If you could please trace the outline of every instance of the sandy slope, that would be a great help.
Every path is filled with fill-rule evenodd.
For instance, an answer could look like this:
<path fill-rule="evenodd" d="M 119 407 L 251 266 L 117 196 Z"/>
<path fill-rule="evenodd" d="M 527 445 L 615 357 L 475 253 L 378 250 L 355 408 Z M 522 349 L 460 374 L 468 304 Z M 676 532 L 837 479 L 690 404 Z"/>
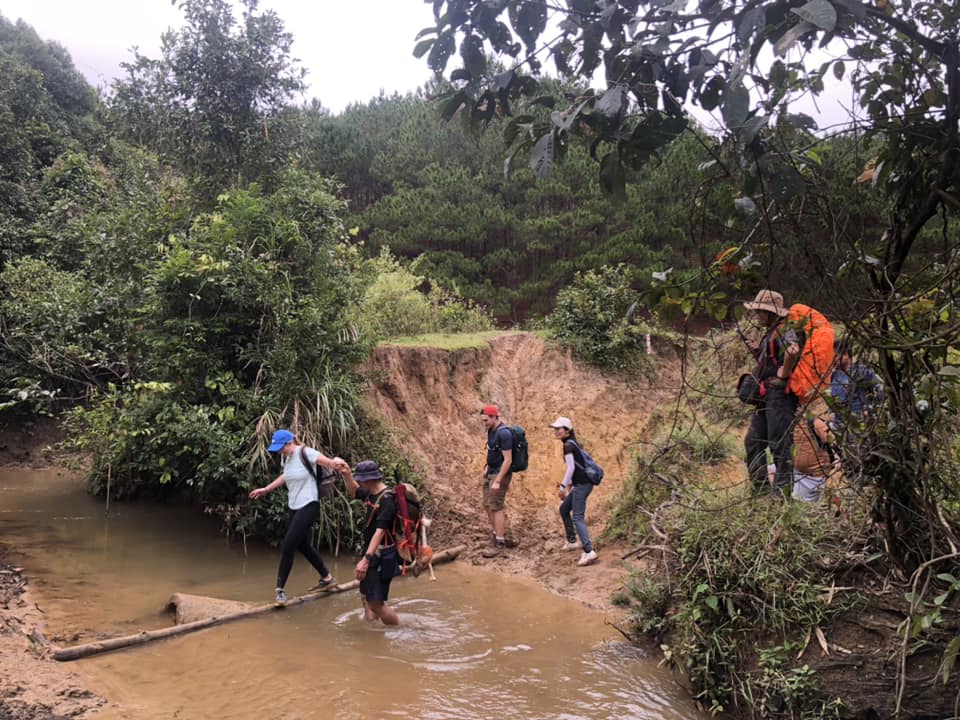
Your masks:
<path fill-rule="evenodd" d="M 600 563 L 584 569 L 575 565 L 580 553 L 559 550 L 563 538 L 555 489 L 563 473 L 561 448 L 548 425 L 558 415 L 570 416 L 582 441 L 605 470 L 606 478 L 590 497 L 587 518 L 592 534 L 598 538 L 607 519 L 610 500 L 620 492 L 636 443 L 652 434 L 650 419 L 654 408 L 675 398 L 678 366 L 670 349 L 658 357 L 657 379 L 653 383 L 640 377 L 614 378 L 574 362 L 568 353 L 552 347 L 532 333 L 507 333 L 492 340 L 487 348 L 450 351 L 424 347 L 380 346 L 365 369 L 371 380 L 368 398 L 376 414 L 398 433 L 408 452 L 420 460 L 434 503 L 435 524 L 431 544 L 436 548 L 463 541 L 471 547 L 467 560 L 499 571 L 533 577 L 550 589 L 599 608 L 609 607 L 611 595 L 619 588 L 625 567 L 620 558 L 629 548 L 600 546 Z M 525 426 L 531 451 L 529 470 L 516 478 L 508 496 L 508 535 L 520 543 L 504 557 L 486 561 L 479 554 L 489 539 L 487 521 L 480 508 L 480 485 L 485 456 L 485 433 L 478 414 L 482 404 L 497 403 L 506 422 Z"/>

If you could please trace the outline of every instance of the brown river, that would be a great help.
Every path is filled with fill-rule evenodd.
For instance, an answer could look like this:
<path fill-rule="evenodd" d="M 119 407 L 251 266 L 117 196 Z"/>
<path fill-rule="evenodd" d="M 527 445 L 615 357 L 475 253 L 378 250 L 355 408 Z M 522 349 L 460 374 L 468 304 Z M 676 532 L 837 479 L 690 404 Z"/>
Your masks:
<path fill-rule="evenodd" d="M 372 628 L 361 619 L 359 596 L 352 592 L 171 639 L 71 662 L 89 688 L 111 701 L 92 716 L 98 720 L 172 718 L 300 719 L 305 718 L 543 719 L 582 720 L 617 718 L 662 719 L 703 718 L 672 675 L 641 650 L 623 642 L 600 613 L 545 591 L 531 581 L 500 576 L 457 561 L 437 567 L 438 582 L 403 577 L 394 581 L 390 594 L 403 623 L 396 629 Z M 102 500 L 87 495 L 78 480 L 55 470 L 0 471 L 0 541 L 9 546 L 29 578 L 32 598 L 45 613 L 48 635 L 66 645 L 173 624 L 163 607 L 175 591 L 257 603 L 272 600 L 278 551 L 262 544 L 227 542 L 210 519 L 194 509 L 135 503 L 113 504 L 107 516 Z M 306 561 L 298 556 L 286 590 L 298 595 L 317 579 Z M 351 579 L 352 558 L 330 558 L 335 576 L 344 581 Z"/>

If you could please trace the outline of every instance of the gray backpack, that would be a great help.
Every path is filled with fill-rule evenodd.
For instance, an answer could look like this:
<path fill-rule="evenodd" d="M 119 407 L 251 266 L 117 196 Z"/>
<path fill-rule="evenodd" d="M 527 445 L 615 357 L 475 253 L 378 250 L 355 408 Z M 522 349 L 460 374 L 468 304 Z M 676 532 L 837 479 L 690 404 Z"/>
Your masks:
<path fill-rule="evenodd" d="M 309 461 L 305 452 L 305 446 L 301 446 L 300 451 L 300 460 L 317 483 L 318 494 L 319 498 L 325 498 L 330 496 L 334 493 L 339 473 L 326 467 L 320 467 Z"/>

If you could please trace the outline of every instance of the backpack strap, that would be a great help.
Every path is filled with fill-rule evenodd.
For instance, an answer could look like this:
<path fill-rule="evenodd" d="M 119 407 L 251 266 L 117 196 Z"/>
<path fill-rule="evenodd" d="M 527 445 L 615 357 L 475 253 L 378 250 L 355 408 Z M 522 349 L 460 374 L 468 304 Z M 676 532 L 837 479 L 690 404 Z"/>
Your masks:
<path fill-rule="evenodd" d="M 393 492 L 391 488 L 387 488 L 377 495 L 374 502 L 370 501 L 369 497 L 365 500 L 364 505 L 369 508 L 372 508 L 373 510 L 368 519 L 365 527 L 369 527 L 375 519 L 379 511 L 381 502 L 384 496 L 388 493 Z"/>
<path fill-rule="evenodd" d="M 317 469 L 314 463 L 311 463 L 308 459 L 305 451 L 306 449 L 306 445 L 301 445 L 299 452 L 302 463 L 316 482 L 317 478 Z"/>
<path fill-rule="evenodd" d="M 572 443 L 574 447 L 579 451 L 581 463 L 576 462 L 576 455 L 574 458 L 574 465 L 584 473 L 586 473 L 586 461 L 583 455 L 583 450 L 579 443 L 575 439 L 571 438 L 567 438 L 566 440 Z"/>

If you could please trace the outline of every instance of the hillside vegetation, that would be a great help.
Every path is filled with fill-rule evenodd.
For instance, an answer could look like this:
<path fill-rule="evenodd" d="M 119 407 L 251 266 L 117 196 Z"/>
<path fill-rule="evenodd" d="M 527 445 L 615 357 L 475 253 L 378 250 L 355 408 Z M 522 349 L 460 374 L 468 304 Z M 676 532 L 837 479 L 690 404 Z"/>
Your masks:
<path fill-rule="evenodd" d="M 318 102 L 296 104 L 306 85 L 282 19 L 253 0 L 181 0 L 185 25 L 164 35 L 158 58 L 132 53 L 125 76 L 98 95 L 80 76 L 65 49 L 21 23 L 0 16 L 0 421 L 19 429 L 48 414 L 62 421 L 93 493 L 190 502 L 221 519 L 225 533 L 278 539 L 286 520 L 282 496 L 254 507 L 246 493 L 277 470 L 266 448 L 273 429 L 290 426 L 302 440 L 348 459 L 378 458 L 391 476 L 433 487 L 442 511 L 478 533 L 468 502 L 442 492 L 444 472 L 476 473 L 471 415 L 480 401 L 500 401 L 537 433 L 562 409 L 598 432 L 600 457 L 619 471 L 602 493 L 620 498 L 605 511 L 607 542 L 625 543 L 660 570 L 635 576 L 617 598 L 632 611 L 634 630 L 656 636 L 706 708 L 751 717 L 945 716 L 956 693 L 960 575 L 960 332 L 957 279 L 960 260 L 960 69 L 955 2 L 902 0 L 864 5 L 852 0 L 681 3 L 575 0 L 554 5 L 536 0 L 436 0 L 435 20 L 410 49 L 438 74 L 428 87 L 406 96 L 380 96 L 331 114 Z M 749 499 L 739 457 L 744 410 L 731 395 L 747 356 L 731 326 L 747 322 L 742 303 L 764 286 L 822 310 L 877 370 L 888 394 L 868 423 L 846 422 L 837 505 L 811 512 Z M 790 109 L 790 100 L 848 79 L 860 114 L 832 133 Z M 317 537 L 331 548 L 354 548 L 358 533 L 356 506 L 341 496 L 325 506 Z M 529 540 L 554 517 L 536 471 L 520 512 L 541 518 Z M 707 133 L 686 110 L 718 113 L 723 129 Z M 869 677 L 860 691 L 841 691 L 851 664 Z M 848 630 L 857 620 L 870 639 L 855 647 Z M 539 334 L 488 335 L 522 325 Z M 440 335 L 456 349 L 423 348 Z M 551 13 L 562 37 L 545 39 Z M 438 405 L 405 417 L 425 397 Z M 837 55 L 815 63 L 815 46 Z"/>

